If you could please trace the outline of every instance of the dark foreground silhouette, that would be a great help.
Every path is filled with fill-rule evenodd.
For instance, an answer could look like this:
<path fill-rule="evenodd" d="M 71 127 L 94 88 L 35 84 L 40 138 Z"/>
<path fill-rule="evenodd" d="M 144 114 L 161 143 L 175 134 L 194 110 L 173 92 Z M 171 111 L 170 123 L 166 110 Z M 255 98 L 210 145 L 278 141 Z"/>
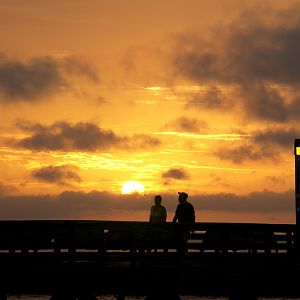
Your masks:
<path fill-rule="evenodd" d="M 173 222 L 185 223 L 187 224 L 188 223 L 193 224 L 195 221 L 195 211 L 193 205 L 187 201 L 188 197 L 188 194 L 184 192 L 178 192 L 179 196 L 178 197 L 178 201 L 179 203 L 176 209 L 175 215 L 173 219 Z"/>
<path fill-rule="evenodd" d="M 94 299 L 98 295 L 118 295 L 119 300 L 128 295 L 143 295 L 149 299 L 177 299 L 181 294 L 200 295 L 230 296 L 232 300 L 254 299 L 258 296 L 300 297 L 300 286 L 297 281 L 300 270 L 299 257 L 295 242 L 296 225 L 276 224 L 193 223 L 195 224 L 171 223 L 88 221 L 0 221 L 0 299 L 6 299 L 6 294 L 52 294 L 52 300 L 63 299 L 79 299 L 83 300 Z M 192 230 L 187 240 L 182 234 L 187 228 Z M 148 248 L 155 248 L 158 252 L 147 252 Z"/>

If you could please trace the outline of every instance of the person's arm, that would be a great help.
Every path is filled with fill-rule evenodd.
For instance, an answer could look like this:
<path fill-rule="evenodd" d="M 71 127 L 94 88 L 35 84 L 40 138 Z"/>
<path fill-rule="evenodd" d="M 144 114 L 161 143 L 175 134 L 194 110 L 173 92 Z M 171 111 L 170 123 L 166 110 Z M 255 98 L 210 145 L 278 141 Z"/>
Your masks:
<path fill-rule="evenodd" d="M 149 222 L 152 222 L 152 218 L 153 212 L 152 214 L 153 208 L 153 207 L 152 205 L 150 212 Z"/>
<path fill-rule="evenodd" d="M 195 212 L 194 210 L 192 222 L 195 223 Z"/>
<path fill-rule="evenodd" d="M 176 222 L 178 219 L 178 205 L 175 213 L 175 214 L 173 218 L 173 221 L 171 222 Z"/>
<path fill-rule="evenodd" d="M 192 208 L 192 222 L 195 223 L 195 211 L 193 205 Z"/>
<path fill-rule="evenodd" d="M 164 207 L 163 206 L 162 213 L 162 221 L 165 222 L 166 222 L 167 216 L 166 208 Z"/>

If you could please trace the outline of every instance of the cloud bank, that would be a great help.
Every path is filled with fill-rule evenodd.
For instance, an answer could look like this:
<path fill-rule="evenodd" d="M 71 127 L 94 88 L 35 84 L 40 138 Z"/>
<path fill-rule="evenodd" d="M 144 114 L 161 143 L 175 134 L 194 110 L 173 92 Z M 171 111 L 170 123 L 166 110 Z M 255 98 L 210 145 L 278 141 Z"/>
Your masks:
<path fill-rule="evenodd" d="M 152 205 L 154 195 L 149 195 L 137 197 L 136 195 L 118 195 L 107 192 L 93 191 L 87 193 L 83 192 L 66 191 L 58 195 L 29 195 L 11 196 L 0 195 L 0 219 L 73 219 L 81 218 L 90 212 L 94 214 L 101 213 L 108 213 L 116 210 L 129 211 L 148 211 Z M 252 213 L 289 213 L 292 215 L 294 211 L 294 193 L 292 190 L 280 193 L 264 190 L 265 191 L 253 192 L 247 195 L 241 196 L 234 194 L 227 194 L 223 193 L 206 195 L 204 194 L 190 195 L 189 199 L 194 206 L 196 210 L 203 211 L 228 212 L 236 212 L 241 214 Z M 167 194 L 162 195 L 164 204 L 169 212 L 173 212 L 178 204 L 177 195 Z"/>

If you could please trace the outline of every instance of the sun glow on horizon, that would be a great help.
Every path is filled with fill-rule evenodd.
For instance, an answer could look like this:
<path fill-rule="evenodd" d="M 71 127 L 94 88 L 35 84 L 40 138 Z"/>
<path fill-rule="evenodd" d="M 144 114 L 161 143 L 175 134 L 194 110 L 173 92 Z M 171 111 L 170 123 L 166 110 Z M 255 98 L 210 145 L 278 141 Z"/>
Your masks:
<path fill-rule="evenodd" d="M 122 194 L 144 194 L 145 189 L 144 188 L 144 187 L 140 182 L 136 181 L 126 181 L 122 186 Z"/>

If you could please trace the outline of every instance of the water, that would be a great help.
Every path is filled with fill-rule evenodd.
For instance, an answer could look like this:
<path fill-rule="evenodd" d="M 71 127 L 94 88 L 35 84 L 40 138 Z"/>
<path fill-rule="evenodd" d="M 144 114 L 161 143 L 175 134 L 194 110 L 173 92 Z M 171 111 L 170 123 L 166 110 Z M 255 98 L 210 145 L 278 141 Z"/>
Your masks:
<path fill-rule="evenodd" d="M 7 300 L 49 300 L 51 296 L 47 295 L 9 295 Z M 192 296 L 184 295 L 186 296 L 181 296 L 182 300 L 228 300 L 228 298 L 226 297 L 202 297 Z M 268 298 L 260 297 L 262 298 L 258 298 L 258 300 L 300 300 L 300 298 L 292 298 L 280 297 Z M 116 300 L 116 298 L 112 296 L 99 296 L 98 295 L 97 300 Z M 144 300 L 145 297 L 141 296 L 137 297 L 132 297 L 128 296 L 127 298 L 126 296 L 126 300 Z"/>

